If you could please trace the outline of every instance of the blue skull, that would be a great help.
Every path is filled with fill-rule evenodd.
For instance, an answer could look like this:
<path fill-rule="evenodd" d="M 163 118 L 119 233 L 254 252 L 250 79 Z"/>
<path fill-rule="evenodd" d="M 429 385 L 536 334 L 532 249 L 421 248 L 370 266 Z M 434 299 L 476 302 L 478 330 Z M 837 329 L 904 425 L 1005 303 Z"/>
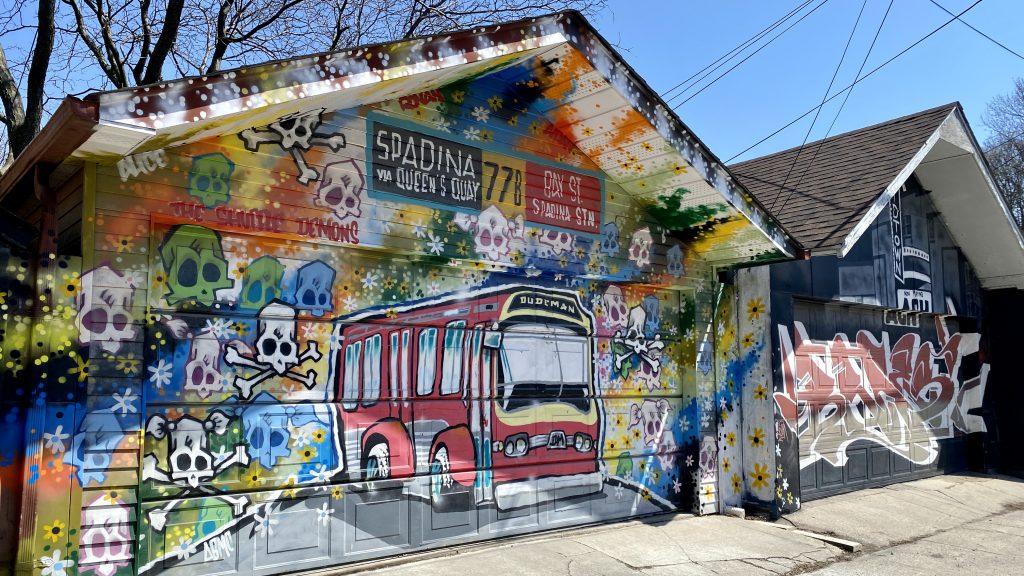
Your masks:
<path fill-rule="evenodd" d="M 620 232 L 619 228 L 615 222 L 608 222 L 603 227 L 602 232 L 602 236 L 600 244 L 600 251 L 608 255 L 613 256 L 617 254 L 619 250 L 619 236 Z"/>
<path fill-rule="evenodd" d="M 288 446 L 290 435 L 288 424 L 288 416 L 280 404 L 261 404 L 255 403 L 244 409 L 242 416 L 244 435 L 247 445 L 247 451 L 250 459 L 258 460 L 262 467 L 269 470 L 275 465 L 280 458 L 290 456 L 291 450 Z"/>
<path fill-rule="evenodd" d="M 113 451 L 125 437 L 122 425 L 117 415 L 108 410 L 87 413 L 72 440 L 71 449 L 64 454 L 63 463 L 75 466 L 79 484 L 84 487 L 93 481 L 101 485 L 105 481 L 107 470 L 111 463 Z"/>
<path fill-rule="evenodd" d="M 679 278 L 685 274 L 685 268 L 683 262 L 683 253 L 681 248 L 678 244 L 672 246 L 666 253 L 667 261 L 666 268 L 668 273 L 675 278 Z"/>
<path fill-rule="evenodd" d="M 316 317 L 320 317 L 334 308 L 332 297 L 333 284 L 336 274 L 335 270 L 321 260 L 307 263 L 297 271 L 297 285 L 293 296 L 289 297 L 289 303 L 299 310 L 306 310 Z"/>
<path fill-rule="evenodd" d="M 642 307 L 646 315 L 646 320 L 644 326 L 645 337 L 652 338 L 658 333 L 660 326 L 660 302 L 656 295 L 648 295 L 643 299 Z"/>

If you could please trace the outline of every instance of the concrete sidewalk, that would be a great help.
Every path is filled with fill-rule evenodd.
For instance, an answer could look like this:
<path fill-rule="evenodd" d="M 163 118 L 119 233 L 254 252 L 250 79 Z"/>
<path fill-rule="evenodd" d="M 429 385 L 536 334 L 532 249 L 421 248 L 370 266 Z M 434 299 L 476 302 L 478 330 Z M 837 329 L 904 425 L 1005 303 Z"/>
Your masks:
<path fill-rule="evenodd" d="M 766 575 L 795 573 L 846 574 L 874 573 L 888 560 L 882 555 L 907 546 L 927 546 L 929 541 L 941 549 L 960 538 L 956 530 L 976 530 L 980 523 L 991 522 L 992 527 L 1017 525 L 1015 514 L 1024 514 L 1024 483 L 1020 479 L 986 476 L 950 475 L 837 496 L 804 504 L 803 510 L 772 523 L 721 516 L 674 515 L 580 529 L 574 529 L 434 551 L 321 572 L 334 575 L 361 572 L 382 576 L 409 576 L 442 573 L 466 574 L 579 575 Z M 831 536 L 863 544 L 854 554 L 807 533 Z M 910 555 L 925 553 L 919 549 L 903 548 Z M 972 561 L 961 554 L 959 564 Z M 1013 545 L 1024 551 L 1024 541 Z M 905 566 L 892 573 L 907 573 Z M 963 573 L 963 565 L 951 573 Z M 858 562 L 867 564 L 863 572 Z"/>

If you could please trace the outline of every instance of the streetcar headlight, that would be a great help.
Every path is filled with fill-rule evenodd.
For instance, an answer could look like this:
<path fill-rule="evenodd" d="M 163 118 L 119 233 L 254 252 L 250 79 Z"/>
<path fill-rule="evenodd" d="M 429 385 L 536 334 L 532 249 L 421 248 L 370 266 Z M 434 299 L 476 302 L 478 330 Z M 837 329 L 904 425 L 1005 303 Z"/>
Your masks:
<path fill-rule="evenodd" d="M 524 455 L 527 453 L 529 446 L 529 438 L 527 434 L 523 433 L 507 437 L 504 444 L 504 454 L 509 457 L 519 457 Z"/>
<path fill-rule="evenodd" d="M 593 439 L 589 435 L 582 433 L 577 433 L 574 437 L 574 446 L 577 451 L 582 452 L 589 452 L 593 447 Z"/>

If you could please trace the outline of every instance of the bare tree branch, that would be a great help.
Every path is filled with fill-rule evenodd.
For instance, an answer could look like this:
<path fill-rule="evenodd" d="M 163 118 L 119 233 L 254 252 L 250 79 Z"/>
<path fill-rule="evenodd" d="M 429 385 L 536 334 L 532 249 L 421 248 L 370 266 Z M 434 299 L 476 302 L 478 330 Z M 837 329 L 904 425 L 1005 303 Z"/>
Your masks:
<path fill-rule="evenodd" d="M 26 0 L 8 0 L 0 14 L 0 39 L 15 38 L 5 54 L 0 48 L 0 135 L 6 130 L 11 153 L 5 154 L 4 139 L 0 136 L 0 158 L 18 154 L 34 135 L 48 111 L 54 110 L 63 95 L 158 82 L 167 75 L 190 76 L 277 59 L 337 50 L 361 44 L 428 35 L 573 8 L 590 15 L 604 9 L 606 0 L 217 0 Z M 37 37 L 30 50 L 23 38 L 27 30 L 34 30 Z"/>
<path fill-rule="evenodd" d="M 150 57 L 148 67 L 142 83 L 147 84 L 156 82 L 161 79 L 163 65 L 175 42 L 177 35 L 184 5 L 184 0 L 169 0 L 167 7 L 166 15 L 161 33 Z"/>
<path fill-rule="evenodd" d="M 145 68 L 145 65 L 150 55 L 150 48 L 152 33 L 149 18 L 149 14 L 150 0 L 141 0 L 140 5 L 140 13 L 142 42 L 139 57 L 132 71 L 136 83 L 141 83 Z"/>

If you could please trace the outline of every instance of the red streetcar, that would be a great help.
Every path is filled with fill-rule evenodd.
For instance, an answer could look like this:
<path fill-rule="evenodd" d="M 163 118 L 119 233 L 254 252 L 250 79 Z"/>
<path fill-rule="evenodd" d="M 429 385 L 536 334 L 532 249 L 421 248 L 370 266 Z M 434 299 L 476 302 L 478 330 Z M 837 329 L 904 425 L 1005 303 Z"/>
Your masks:
<path fill-rule="evenodd" d="M 334 331 L 339 343 L 333 348 L 336 391 L 345 432 L 347 463 L 350 477 L 369 481 L 430 474 L 431 501 L 436 505 L 454 501 L 457 493 L 472 494 L 476 503 L 492 501 L 502 510 L 535 504 L 546 495 L 560 498 L 599 492 L 604 487 L 598 465 L 602 407 L 595 400 L 593 381 L 593 318 L 574 291 L 507 285 L 450 295 L 387 309 L 375 309 L 339 319 Z"/>

